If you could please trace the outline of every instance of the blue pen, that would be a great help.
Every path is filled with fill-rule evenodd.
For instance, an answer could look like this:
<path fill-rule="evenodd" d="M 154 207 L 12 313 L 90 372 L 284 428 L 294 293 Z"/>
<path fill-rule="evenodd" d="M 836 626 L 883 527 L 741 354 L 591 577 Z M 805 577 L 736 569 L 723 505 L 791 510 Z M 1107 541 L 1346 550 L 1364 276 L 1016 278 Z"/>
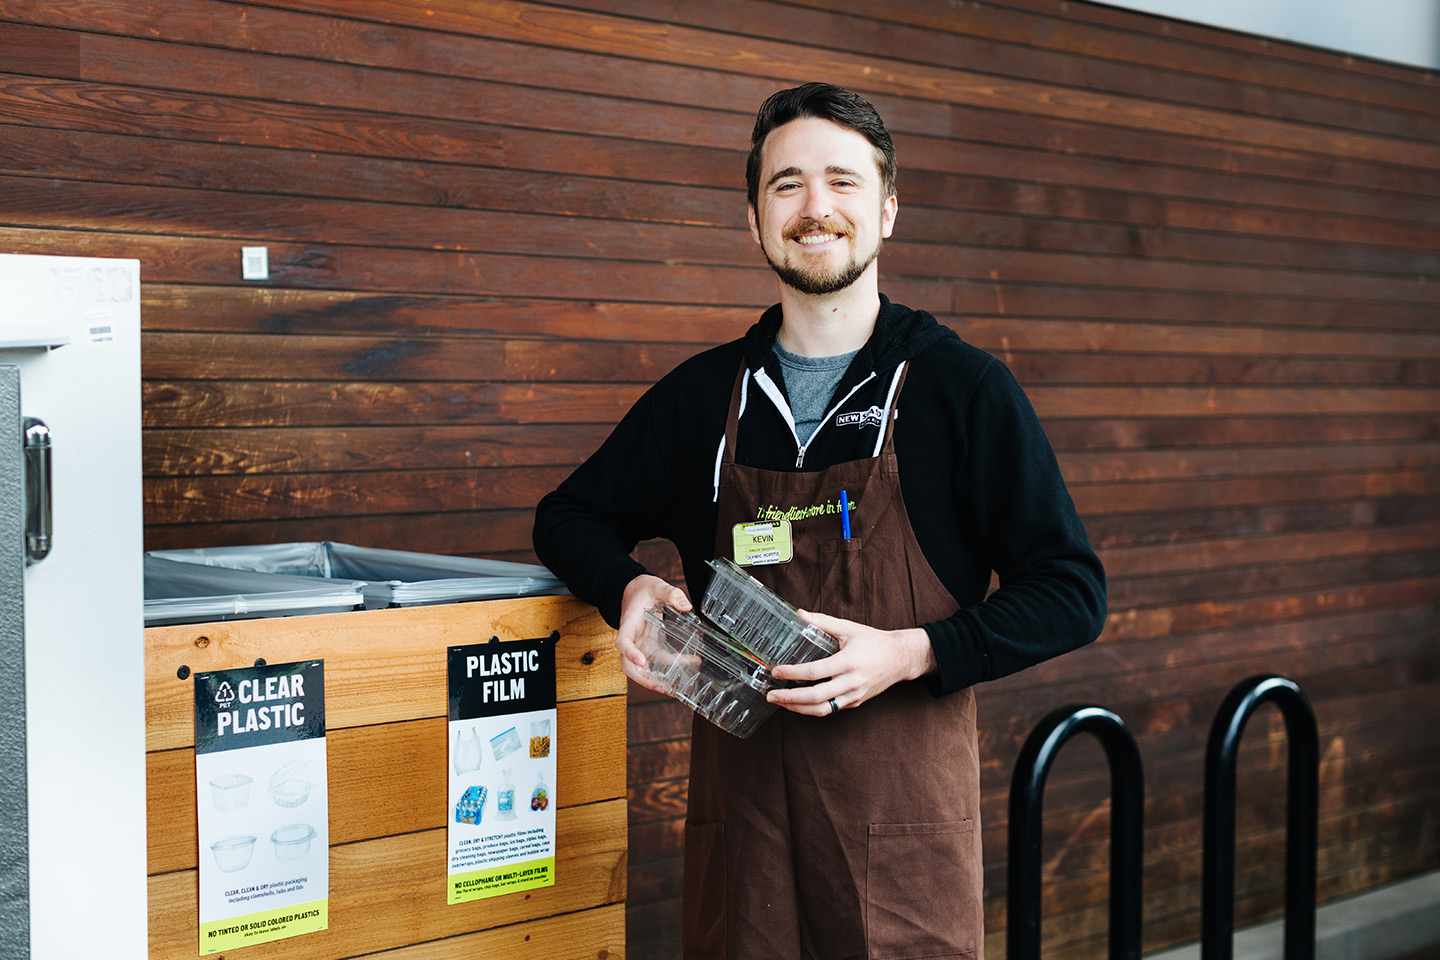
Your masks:
<path fill-rule="evenodd" d="M 851 530 L 849 514 L 849 504 L 847 492 L 843 489 L 840 493 L 840 506 L 842 513 L 842 537 L 848 541 L 851 537 Z"/>

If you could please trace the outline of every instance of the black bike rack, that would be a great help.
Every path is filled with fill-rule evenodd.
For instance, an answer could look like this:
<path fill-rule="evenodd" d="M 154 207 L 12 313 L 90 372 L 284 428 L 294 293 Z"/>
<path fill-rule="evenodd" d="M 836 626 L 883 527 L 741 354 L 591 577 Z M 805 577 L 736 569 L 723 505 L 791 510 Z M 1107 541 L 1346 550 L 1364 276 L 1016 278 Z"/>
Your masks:
<path fill-rule="evenodd" d="M 1139 960 L 1141 953 L 1142 903 L 1142 865 L 1144 782 L 1139 751 L 1131 731 L 1117 715 L 1099 706 L 1062 707 L 1045 717 L 1028 738 L 1016 761 L 1009 801 L 1009 852 L 1007 911 L 1007 960 L 1040 960 L 1043 792 L 1048 772 L 1059 749 L 1075 734 L 1088 731 L 1098 738 L 1105 751 L 1111 771 L 1109 937 L 1109 960 Z"/>
<path fill-rule="evenodd" d="M 1211 728 L 1206 757 L 1203 836 L 1202 960 L 1233 960 L 1236 776 L 1238 745 L 1250 715 L 1263 703 L 1274 702 L 1283 715 L 1288 739 L 1288 774 L 1284 943 L 1285 960 L 1314 960 L 1315 950 L 1316 867 L 1318 811 L 1318 729 L 1311 704 L 1295 683 L 1282 677 L 1265 675 L 1250 678 L 1235 687 L 1224 701 Z"/>

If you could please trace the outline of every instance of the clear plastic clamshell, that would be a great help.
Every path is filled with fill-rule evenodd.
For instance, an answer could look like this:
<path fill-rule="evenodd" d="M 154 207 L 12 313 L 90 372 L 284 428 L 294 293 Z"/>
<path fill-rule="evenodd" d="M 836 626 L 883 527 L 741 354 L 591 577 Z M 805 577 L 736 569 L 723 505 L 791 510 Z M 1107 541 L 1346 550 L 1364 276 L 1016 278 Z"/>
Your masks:
<path fill-rule="evenodd" d="M 646 673 L 673 696 L 716 725 L 741 738 L 749 736 L 778 708 L 766 700 L 768 690 L 799 685 L 773 676 L 773 665 L 807 662 L 830 656 L 840 648 L 836 638 L 799 618 L 798 611 L 727 559 L 709 561 L 715 573 L 703 600 L 701 616 L 661 603 L 645 613 L 645 628 L 638 643 L 647 661 Z"/>
<path fill-rule="evenodd" d="M 637 643 L 647 660 L 646 672 L 673 697 L 688 705 L 704 718 L 738 737 L 748 737 L 778 708 L 766 701 L 766 693 L 773 684 L 769 666 L 739 646 L 736 642 L 695 615 L 662 603 L 645 613 L 645 628 Z"/>
<path fill-rule="evenodd" d="M 787 664 L 807 662 L 832 655 L 839 650 L 838 641 L 831 635 L 800 618 L 796 609 L 727 558 L 708 561 L 714 573 L 702 603 L 702 613 L 758 659 L 770 664 Z"/>

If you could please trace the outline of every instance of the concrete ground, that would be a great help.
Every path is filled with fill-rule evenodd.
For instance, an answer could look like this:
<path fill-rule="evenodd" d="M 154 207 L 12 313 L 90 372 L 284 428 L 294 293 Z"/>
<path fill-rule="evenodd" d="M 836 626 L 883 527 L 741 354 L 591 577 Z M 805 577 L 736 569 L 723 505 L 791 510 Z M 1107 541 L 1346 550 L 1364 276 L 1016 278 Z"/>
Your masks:
<path fill-rule="evenodd" d="M 1319 906 L 1316 919 L 1316 960 L 1440 960 L 1440 870 Z M 1234 942 L 1234 960 L 1283 960 L 1283 920 L 1277 920 L 1236 931 Z M 1199 942 L 1150 955 L 1146 960 L 1200 960 Z"/>

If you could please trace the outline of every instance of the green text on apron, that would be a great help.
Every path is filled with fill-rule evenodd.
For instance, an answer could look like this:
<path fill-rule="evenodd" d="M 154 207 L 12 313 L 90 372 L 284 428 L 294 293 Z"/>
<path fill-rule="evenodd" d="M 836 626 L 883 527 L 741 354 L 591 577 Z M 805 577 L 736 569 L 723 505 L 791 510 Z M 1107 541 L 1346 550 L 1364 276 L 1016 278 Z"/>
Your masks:
<path fill-rule="evenodd" d="M 818 719 L 781 710 L 748 740 L 737 739 L 697 717 L 694 724 L 685 846 L 683 927 L 684 957 L 738 960 L 822 960 L 981 957 L 983 919 L 975 701 L 971 690 L 936 699 L 919 681 L 897 685 L 858 707 Z M 731 401 L 718 492 L 717 555 L 732 555 L 732 525 L 756 520 L 758 510 L 837 504 L 843 489 L 853 505 L 851 539 L 843 539 L 839 517 L 827 511 L 793 523 L 793 560 L 746 569 L 794 605 L 887 629 L 911 627 L 952 615 L 959 607 L 922 555 L 904 507 L 893 445 L 893 404 L 879 427 L 885 439 L 877 456 L 802 474 L 741 467 L 733 461 L 746 371 L 742 367 Z M 903 364 L 891 386 L 892 399 L 903 381 Z"/>

